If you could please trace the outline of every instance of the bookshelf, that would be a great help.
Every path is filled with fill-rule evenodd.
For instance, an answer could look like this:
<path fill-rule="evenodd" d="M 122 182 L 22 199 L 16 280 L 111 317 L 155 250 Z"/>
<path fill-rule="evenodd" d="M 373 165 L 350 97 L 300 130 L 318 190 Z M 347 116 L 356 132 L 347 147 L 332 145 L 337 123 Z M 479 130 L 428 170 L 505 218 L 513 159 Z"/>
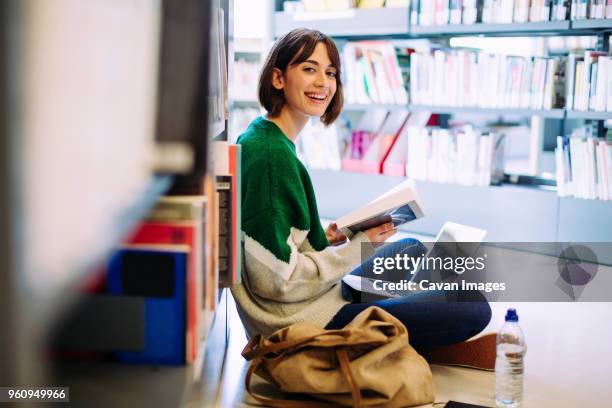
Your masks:
<path fill-rule="evenodd" d="M 224 89 L 213 76 L 228 65 L 222 61 L 221 43 L 227 50 L 227 38 L 213 37 L 225 31 L 208 29 L 220 18 L 219 9 L 229 10 L 229 0 L 206 2 L 191 0 L 127 3 L 119 1 L 94 0 L 83 7 L 68 0 L 60 0 L 52 4 L 11 0 L 0 4 L 0 132 L 0 267 L 0 385 L 70 385 L 72 400 L 82 406 L 179 406 L 187 401 L 195 379 L 201 374 L 203 361 L 180 367 L 155 367 L 84 361 L 60 364 L 49 357 L 52 333 L 79 306 L 82 299 L 81 285 L 96 277 L 111 252 L 144 217 L 160 197 L 176 186 L 181 178 L 202 181 L 210 171 L 207 150 L 212 138 L 225 137 L 226 120 L 220 116 Z M 227 293 L 222 292 L 219 313 L 204 319 L 220 341 L 227 336 L 225 305 Z M 179 41 L 181 46 L 172 49 L 183 58 L 169 58 L 165 41 Z M 177 114 L 168 122 L 191 125 L 178 128 L 163 128 L 170 110 Z M 195 156 L 190 167 L 184 167 L 185 153 Z M 218 345 L 209 359 L 224 358 Z M 164 165 L 158 166 L 162 149 Z M 183 87 L 191 79 L 195 85 Z"/>
<path fill-rule="evenodd" d="M 279 11 L 275 12 L 274 36 L 278 37 L 292 29 L 304 26 L 320 30 L 340 41 L 367 39 L 375 40 L 380 39 L 408 40 L 415 39 L 446 39 L 459 36 L 530 36 L 598 36 L 600 49 L 606 49 L 612 21 L 607 19 L 553 21 L 500 24 L 492 24 L 478 23 L 467 25 L 450 24 L 446 25 L 428 26 L 411 25 L 409 20 L 410 10 L 405 8 L 355 9 L 330 12 L 301 12 L 290 14 Z M 372 106 L 383 109 L 392 110 L 400 109 L 425 110 L 440 114 L 469 113 L 489 114 L 494 115 L 503 112 L 510 115 L 529 116 L 552 119 L 574 119 L 605 120 L 611 117 L 609 112 L 575 111 L 561 109 L 543 110 L 521 109 L 496 109 L 469 107 L 424 106 L 416 105 L 399 106 L 390 104 L 369 105 L 347 104 L 344 109 L 351 111 L 364 110 Z M 393 19 L 399 19 L 403 22 L 396 25 Z"/>
<path fill-rule="evenodd" d="M 353 9 L 340 11 L 320 12 L 301 12 L 290 14 L 279 11 L 275 12 L 274 19 L 275 23 L 274 34 L 277 37 L 295 28 L 306 26 L 316 29 L 336 38 L 361 39 L 400 38 L 398 39 L 480 35 L 495 36 L 546 36 L 555 35 L 570 36 L 591 35 L 598 34 L 602 30 L 612 28 L 612 19 L 594 19 L 495 24 L 484 23 L 435 25 L 430 26 L 410 25 L 409 8 L 403 8 Z"/>
<path fill-rule="evenodd" d="M 565 111 L 561 109 L 540 110 L 526 109 L 500 108 L 457 107 L 438 106 L 430 105 L 420 105 L 372 104 L 368 105 L 352 104 L 344 105 L 344 110 L 353 111 L 360 111 L 370 109 L 382 109 L 392 111 L 398 110 L 421 111 L 427 111 L 439 114 L 449 114 L 466 113 L 488 115 L 504 115 L 527 116 L 536 116 L 544 118 L 561 119 L 565 118 Z M 606 114 L 606 112 L 584 112 L 585 114 L 592 113 L 601 113 Z M 612 116 L 609 112 L 608 116 Z"/>
<path fill-rule="evenodd" d="M 546 22 L 534 22 L 507 24 L 495 24 L 477 23 L 469 25 L 459 25 L 451 24 L 440 26 L 410 26 L 409 35 L 416 37 L 447 36 L 488 35 L 520 36 L 539 35 L 568 35 L 566 30 L 570 30 L 570 21 L 548 21 Z"/>
<path fill-rule="evenodd" d="M 331 36 L 355 39 L 364 38 L 385 38 L 405 35 L 409 29 L 409 16 L 407 8 L 382 8 L 378 9 L 353 9 L 320 13 L 308 13 L 308 12 L 289 14 L 278 12 L 274 13 L 274 36 L 276 37 L 293 29 L 306 26 L 310 28 L 319 30 Z"/>
<path fill-rule="evenodd" d="M 603 226 L 601 221 L 612 217 L 610 202 L 557 196 L 555 187 L 543 186 L 506 185 L 483 187 L 470 187 L 429 182 L 418 182 L 419 191 L 423 191 L 425 206 L 433 216 L 414 224 L 414 232 L 436 234 L 445 219 L 482 226 L 491 232 L 488 238 L 493 240 L 540 241 L 572 240 L 585 241 L 592 239 L 607 241 L 612 239 L 609 225 Z M 408 40 L 435 40 L 448 47 L 451 37 L 530 37 L 542 39 L 546 37 L 589 36 L 597 37 L 597 50 L 607 50 L 612 20 L 571 20 L 497 24 L 477 23 L 469 25 L 448 24 L 444 25 L 423 26 L 410 24 L 410 8 L 355 9 L 326 14 L 304 12 L 291 15 L 276 10 L 274 33 L 276 38 L 292 29 L 303 26 L 321 30 L 343 44 L 347 41 L 389 39 L 404 47 Z M 423 111 L 444 115 L 464 114 L 496 117 L 507 116 L 530 118 L 530 171 L 535 172 L 544 160 L 544 129 L 559 127 L 559 131 L 577 120 L 597 122 L 596 130 L 601 136 L 605 130 L 603 121 L 612 119 L 612 112 L 588 111 L 560 108 L 547 110 L 440 106 L 384 104 L 350 104 L 343 106 L 350 118 L 369 109 Z M 321 215 L 332 219 L 348 211 L 363 198 L 363 204 L 397 183 L 402 179 L 386 176 L 324 170 L 312 170 L 313 182 L 318 193 Z M 352 200 L 349 208 L 344 198 L 349 191 L 341 191 L 337 186 L 360 186 L 350 190 Z M 571 209 L 580 209 L 580 217 L 573 216 L 574 222 L 567 222 Z M 540 40 L 536 55 L 542 55 L 544 42 Z M 499 212 L 509 219 L 500 223 Z M 598 232 L 592 232 L 594 224 Z M 276 9 L 281 10 L 279 1 Z M 452 209 L 446 203 L 453 203 Z"/>
<path fill-rule="evenodd" d="M 435 236 L 445 222 L 451 221 L 469 225 L 476 225 L 488 231 L 487 242 L 612 242 L 612 206 L 609 202 L 576 198 L 558 197 L 553 189 L 508 185 L 484 187 L 417 181 L 417 188 L 421 197 L 426 218 L 404 225 L 407 231 L 420 234 Z M 334 219 L 369 202 L 401 182 L 403 178 L 373 174 L 309 169 L 316 193 L 320 215 L 327 219 Z M 346 196 L 352 197 L 347 204 Z M 598 225 L 594 232 L 593 225 Z"/>

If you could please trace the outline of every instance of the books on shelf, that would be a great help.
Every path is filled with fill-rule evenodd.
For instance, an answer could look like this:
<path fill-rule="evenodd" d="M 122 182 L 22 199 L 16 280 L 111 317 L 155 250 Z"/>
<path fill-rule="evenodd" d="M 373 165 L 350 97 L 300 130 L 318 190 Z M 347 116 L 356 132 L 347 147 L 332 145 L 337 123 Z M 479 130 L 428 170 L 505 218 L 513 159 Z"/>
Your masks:
<path fill-rule="evenodd" d="M 567 66 L 566 97 L 567 102 L 566 106 L 567 110 L 608 112 L 612 111 L 612 58 L 608 53 L 596 51 L 585 51 L 584 55 L 570 54 L 568 58 Z"/>
<path fill-rule="evenodd" d="M 586 19 L 595 19 L 612 18 L 612 3 L 608 0 L 571 0 L 571 19 L 575 20 Z"/>
<path fill-rule="evenodd" d="M 317 119 L 310 120 L 301 132 L 299 137 L 296 142 L 297 153 L 299 158 L 306 166 L 316 169 L 325 169 L 338 170 L 341 168 L 340 141 L 339 124 L 335 123 L 326 127 Z"/>
<path fill-rule="evenodd" d="M 501 181 L 503 174 L 504 134 L 500 132 L 486 131 L 480 131 L 468 126 L 453 130 L 436 128 L 411 127 L 407 128 L 408 154 L 406 168 L 407 177 L 417 180 L 459 184 L 485 186 Z"/>
<path fill-rule="evenodd" d="M 241 194 L 239 190 L 241 185 L 241 170 L 240 161 L 241 149 L 240 145 L 229 144 L 224 141 L 213 141 L 215 183 L 217 202 L 218 232 L 217 236 L 218 252 L 218 260 L 219 281 L 222 286 L 230 287 L 240 281 L 241 271 L 241 224 L 239 218 L 241 211 Z"/>
<path fill-rule="evenodd" d="M 129 363 L 171 365 L 183 365 L 190 354 L 188 343 L 185 342 L 185 332 L 189 330 L 188 316 L 186 319 L 185 304 L 189 296 L 190 247 L 183 245 L 148 245 L 144 246 L 130 246 L 117 250 L 113 255 L 109 263 L 107 277 L 109 293 L 124 296 L 135 296 L 144 298 L 144 346 L 141 350 L 119 351 L 114 352 L 119 361 Z"/>
<path fill-rule="evenodd" d="M 477 23 L 492 24 L 505 24 L 550 21 L 562 21 L 570 18 L 570 0 L 412 0 L 410 8 L 410 19 L 412 25 L 429 26 L 438 26 L 450 24 L 461 24 L 468 25 Z M 585 8 L 590 10 L 594 7 L 598 9 L 597 16 L 602 16 L 606 13 L 601 5 Z M 573 9 L 581 9 L 581 4 L 572 5 Z M 603 1 L 592 1 L 598 4 Z M 592 18 L 604 18 L 602 17 L 588 17 Z"/>
<path fill-rule="evenodd" d="M 143 221 L 127 240 L 127 244 L 150 245 L 185 245 L 188 249 L 188 266 L 186 280 L 187 289 L 186 294 L 186 320 L 187 328 L 185 340 L 186 344 L 186 357 L 185 361 L 189 363 L 195 361 L 198 351 L 198 345 L 203 334 L 202 321 L 203 311 L 202 298 L 204 279 L 203 267 L 204 229 L 202 214 L 204 210 L 200 203 L 197 218 L 185 221 L 174 221 L 169 218 L 163 221 Z"/>
<path fill-rule="evenodd" d="M 413 180 L 406 180 L 385 193 L 373 201 L 364 206 L 349 213 L 337 219 L 336 224 L 344 233 L 350 236 L 358 232 L 390 222 L 396 227 L 402 224 L 424 217 L 422 206 Z"/>
<path fill-rule="evenodd" d="M 342 56 L 344 69 L 345 99 L 347 103 L 368 104 L 372 103 L 387 104 L 398 104 L 402 105 L 408 103 L 408 97 L 394 47 L 391 43 L 384 41 L 364 41 L 360 42 L 350 42 L 345 45 L 342 51 Z"/>
<path fill-rule="evenodd" d="M 404 129 L 408 126 L 425 126 L 430 117 L 430 112 L 420 111 L 410 113 L 405 110 L 390 111 L 378 109 L 373 109 L 365 112 L 356 128 L 351 132 L 349 141 L 344 151 L 341 166 L 343 170 L 376 174 L 404 175 L 405 159 L 405 142 Z"/>
<path fill-rule="evenodd" d="M 410 115 L 408 111 L 398 110 L 389 112 L 373 142 L 365 153 L 362 159 L 362 166 L 361 170 L 366 173 L 377 174 L 382 173 L 384 163 L 407 121 Z"/>
<path fill-rule="evenodd" d="M 342 160 L 342 169 L 344 170 L 361 172 L 362 168 L 362 160 L 370 146 L 381 129 L 388 114 L 388 111 L 381 109 L 369 109 L 364 113 L 355 129 L 351 133 L 351 138 L 344 152 Z"/>
<path fill-rule="evenodd" d="M 459 107 L 542 109 L 563 108 L 564 102 L 565 59 L 556 58 L 507 56 L 463 49 L 435 49 L 428 52 L 415 52 L 411 54 L 410 69 L 410 99 L 412 104 Z"/>
<path fill-rule="evenodd" d="M 574 130 L 569 137 L 558 136 L 555 152 L 555 158 L 558 195 L 562 197 L 573 197 L 589 199 L 612 200 L 612 141 L 593 137 L 587 129 L 579 128 Z"/>

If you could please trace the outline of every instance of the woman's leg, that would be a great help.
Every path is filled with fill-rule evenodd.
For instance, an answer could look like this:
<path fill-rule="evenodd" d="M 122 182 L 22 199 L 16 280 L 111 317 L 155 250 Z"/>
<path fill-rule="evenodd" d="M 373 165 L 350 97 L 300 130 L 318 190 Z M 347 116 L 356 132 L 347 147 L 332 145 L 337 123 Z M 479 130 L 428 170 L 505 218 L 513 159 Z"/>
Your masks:
<path fill-rule="evenodd" d="M 402 298 L 387 299 L 368 303 L 356 303 L 345 305 L 326 326 L 327 329 L 338 329 L 343 327 L 351 321 L 355 316 L 368 307 L 373 306 L 380 307 L 400 320 L 408 328 L 410 344 L 419 351 L 429 347 L 448 345 L 464 341 L 481 332 L 488 324 L 491 318 L 491 309 L 483 295 L 478 292 L 459 293 L 458 301 L 447 301 L 447 294 L 441 291 L 429 291 L 419 293 Z"/>
<path fill-rule="evenodd" d="M 491 318 L 491 309 L 483 295 L 476 291 L 459 291 L 450 293 L 442 291 L 428 291 L 409 295 L 402 298 L 387 299 L 365 303 L 353 303 L 343 307 L 328 324 L 325 328 L 332 329 L 342 328 L 347 324 L 359 313 L 370 306 L 378 306 L 395 316 L 408 327 L 410 342 L 417 350 L 429 347 L 453 344 L 464 341 L 482 331 L 488 324 Z M 375 254 L 354 270 L 351 274 L 359 275 L 371 269 L 374 257 L 393 257 L 397 254 L 419 257 L 426 253 L 426 249 L 420 241 L 413 239 L 405 239 L 380 247 Z M 343 285 L 343 293 L 348 300 L 358 299 L 359 294 L 351 288 Z M 412 271 L 407 271 L 406 279 L 410 278 Z"/>

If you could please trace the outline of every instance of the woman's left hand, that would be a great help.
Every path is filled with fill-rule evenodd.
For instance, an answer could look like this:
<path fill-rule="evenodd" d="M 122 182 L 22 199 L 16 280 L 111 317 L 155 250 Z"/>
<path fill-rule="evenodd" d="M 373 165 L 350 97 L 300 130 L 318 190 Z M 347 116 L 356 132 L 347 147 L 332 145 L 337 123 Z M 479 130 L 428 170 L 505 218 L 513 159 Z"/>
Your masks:
<path fill-rule="evenodd" d="M 346 235 L 337 227 L 336 223 L 331 223 L 325 231 L 327 238 L 331 246 L 336 246 L 345 243 L 347 239 Z"/>

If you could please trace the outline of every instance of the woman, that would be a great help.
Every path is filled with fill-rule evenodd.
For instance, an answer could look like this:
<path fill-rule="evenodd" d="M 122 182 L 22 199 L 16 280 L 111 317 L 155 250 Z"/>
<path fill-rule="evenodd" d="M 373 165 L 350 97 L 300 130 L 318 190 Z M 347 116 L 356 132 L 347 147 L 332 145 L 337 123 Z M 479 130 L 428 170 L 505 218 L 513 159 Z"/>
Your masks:
<path fill-rule="evenodd" d="M 443 293 L 427 293 L 371 303 L 352 303 L 348 294 L 342 295 L 341 278 L 359 266 L 362 242 L 383 243 L 396 232 L 392 224 L 379 226 L 356 234 L 345 245 L 333 246 L 348 239 L 332 224 L 323 231 L 319 217 L 313 188 L 307 170 L 297 157 L 294 142 L 310 117 L 317 116 L 326 125 L 333 123 L 340 113 L 343 101 L 339 53 L 332 40 L 319 31 L 297 28 L 278 40 L 270 52 L 259 79 L 259 100 L 267 112 L 266 116 L 255 119 L 237 141 L 242 145 L 242 227 L 244 235 L 243 282 L 232 289 L 240 315 L 250 336 L 256 333 L 268 334 L 298 321 L 308 321 L 330 328 L 341 328 L 366 307 L 375 304 L 392 313 L 406 325 L 410 333 L 411 344 L 416 348 L 461 342 L 480 332 L 489 322 L 491 313 L 487 302 L 446 303 L 436 301 L 443 298 Z M 415 240 L 409 239 L 386 245 L 382 250 L 386 256 L 402 252 L 418 256 L 423 250 L 423 245 Z"/>

